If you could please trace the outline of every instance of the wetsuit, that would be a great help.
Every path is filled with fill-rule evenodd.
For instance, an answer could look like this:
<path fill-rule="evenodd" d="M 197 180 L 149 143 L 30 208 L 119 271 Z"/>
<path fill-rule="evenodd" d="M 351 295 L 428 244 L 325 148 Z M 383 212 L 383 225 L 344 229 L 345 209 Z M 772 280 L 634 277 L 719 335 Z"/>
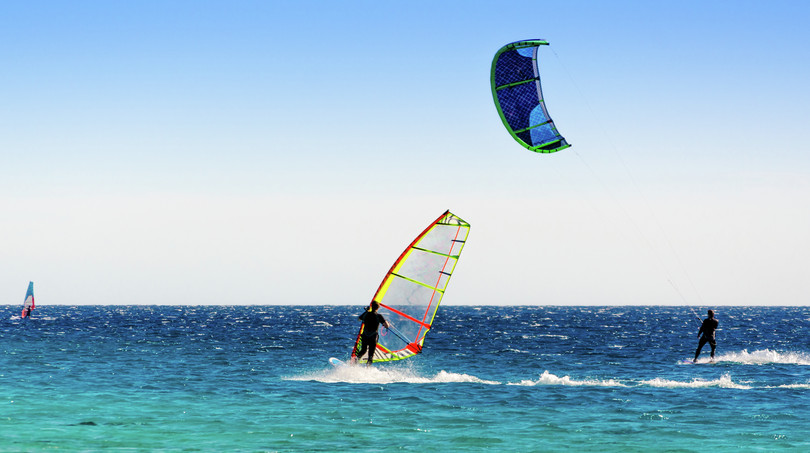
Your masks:
<path fill-rule="evenodd" d="M 699 335 L 702 333 L 695 356 L 695 362 L 697 359 L 703 346 L 708 342 L 711 347 L 711 358 L 713 359 L 715 355 L 716 344 L 715 335 L 715 331 L 720 323 L 712 317 L 705 319 L 702 324 L 698 333 Z"/>
<path fill-rule="evenodd" d="M 387 325 L 386 321 L 382 315 L 375 312 L 367 311 L 357 317 L 364 322 L 363 332 L 361 338 L 361 349 L 357 355 L 358 359 L 362 357 L 368 349 L 369 355 L 367 364 L 372 364 L 378 338 L 378 329 L 380 324 Z"/>

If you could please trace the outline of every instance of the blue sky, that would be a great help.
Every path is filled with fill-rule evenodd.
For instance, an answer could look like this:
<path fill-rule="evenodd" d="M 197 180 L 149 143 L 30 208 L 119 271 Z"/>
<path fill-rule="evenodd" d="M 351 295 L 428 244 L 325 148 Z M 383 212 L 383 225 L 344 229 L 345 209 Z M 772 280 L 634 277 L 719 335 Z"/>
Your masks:
<path fill-rule="evenodd" d="M 0 4 L 0 84 L 0 301 L 21 305 L 28 280 L 34 280 L 39 304 L 366 304 L 395 257 L 427 223 L 448 208 L 472 224 L 470 239 L 444 302 L 451 304 L 688 304 L 697 306 L 805 304 L 810 290 L 810 218 L 809 93 L 810 66 L 807 2 L 529 2 L 507 12 L 505 2 L 293 2 L 128 1 L 10 2 Z M 511 139 L 498 118 L 489 88 L 491 56 L 505 43 L 540 37 L 551 43 L 540 62 L 548 110 L 572 148 L 551 156 L 525 151 Z"/>

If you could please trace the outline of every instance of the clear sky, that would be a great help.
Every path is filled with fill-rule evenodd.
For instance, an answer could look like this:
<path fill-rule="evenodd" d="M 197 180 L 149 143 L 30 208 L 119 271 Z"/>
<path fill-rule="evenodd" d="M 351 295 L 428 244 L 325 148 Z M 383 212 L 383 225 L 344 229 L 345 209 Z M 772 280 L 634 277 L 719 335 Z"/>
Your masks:
<path fill-rule="evenodd" d="M 445 299 L 446 304 L 575 304 L 804 305 L 810 297 L 810 27 L 810 3 L 802 1 L 559 1 L 510 3 L 502 1 L 76 1 L 5 1 L 0 10 L 0 304 L 22 304 L 28 280 L 34 280 L 38 304 L 367 304 L 388 267 L 413 237 L 447 208 L 472 224 L 469 240 Z M 549 40 L 540 62 L 548 110 L 572 148 L 552 155 L 538 155 L 521 148 L 506 132 L 492 103 L 488 76 L 493 54 L 505 43 L 535 37 Z"/>

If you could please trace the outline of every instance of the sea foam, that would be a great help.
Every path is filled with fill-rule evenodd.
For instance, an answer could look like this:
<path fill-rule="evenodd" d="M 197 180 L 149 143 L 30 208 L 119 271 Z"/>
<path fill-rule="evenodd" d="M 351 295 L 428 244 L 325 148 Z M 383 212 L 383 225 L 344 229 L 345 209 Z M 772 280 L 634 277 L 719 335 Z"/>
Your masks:
<path fill-rule="evenodd" d="M 750 389 L 753 387 L 733 382 L 729 374 L 727 372 L 717 379 L 711 380 L 707 380 L 696 378 L 690 381 L 680 381 L 660 378 L 656 378 L 649 380 L 642 380 L 640 383 L 647 386 L 665 388 L 704 388 L 713 387 L 737 389 Z"/>
<path fill-rule="evenodd" d="M 779 352 L 768 349 L 758 350 L 749 353 L 747 350 L 722 354 L 716 357 L 716 362 L 730 362 L 755 365 L 772 364 L 810 365 L 810 357 L 807 353 L 795 352 Z"/>
<path fill-rule="evenodd" d="M 501 382 L 481 379 L 475 376 L 467 374 L 450 372 L 442 370 L 434 375 L 423 375 L 411 369 L 405 368 L 396 368 L 374 367 L 347 365 L 348 366 L 331 367 L 322 371 L 286 378 L 287 380 L 312 381 L 331 383 L 385 384 L 400 383 L 423 384 L 446 383 L 472 383 L 492 385 L 497 385 Z"/>
<path fill-rule="evenodd" d="M 613 387 L 626 387 L 626 385 L 614 379 L 601 380 L 597 379 L 585 379 L 581 380 L 573 379 L 569 376 L 560 377 L 550 373 L 546 371 L 536 380 L 525 380 L 515 383 L 511 383 L 508 385 L 536 386 L 543 385 L 577 386 Z"/>

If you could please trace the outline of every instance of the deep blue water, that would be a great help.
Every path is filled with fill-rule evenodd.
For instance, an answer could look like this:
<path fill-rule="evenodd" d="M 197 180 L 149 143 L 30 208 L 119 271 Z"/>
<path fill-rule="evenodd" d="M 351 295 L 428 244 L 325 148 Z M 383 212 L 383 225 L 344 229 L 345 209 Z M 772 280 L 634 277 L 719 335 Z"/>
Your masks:
<path fill-rule="evenodd" d="M 0 451 L 349 451 L 737 451 L 810 451 L 810 307 L 714 307 L 719 321 L 717 360 L 714 364 L 685 365 L 697 345 L 698 320 L 686 307 L 441 307 L 422 354 L 406 361 L 363 367 L 335 368 L 327 364 L 328 357 L 348 358 L 363 307 L 313 306 L 186 307 L 182 306 L 39 306 L 31 320 L 19 320 L 20 306 L 0 307 Z M 708 345 L 700 361 L 708 361 Z"/>

